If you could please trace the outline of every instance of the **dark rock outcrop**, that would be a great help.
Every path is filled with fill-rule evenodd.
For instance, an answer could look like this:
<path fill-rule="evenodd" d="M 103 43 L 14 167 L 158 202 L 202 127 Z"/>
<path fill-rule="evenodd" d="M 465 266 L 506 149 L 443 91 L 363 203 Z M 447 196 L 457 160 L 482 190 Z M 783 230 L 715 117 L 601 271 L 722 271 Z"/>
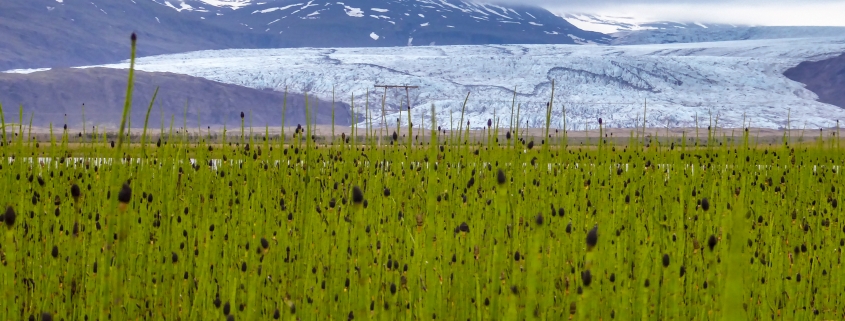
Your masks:
<path fill-rule="evenodd" d="M 807 89 L 815 93 L 819 97 L 818 101 L 844 108 L 845 108 L 845 52 L 842 55 L 824 60 L 811 62 L 802 62 L 795 67 L 791 68 L 784 72 L 784 75 L 790 79 L 805 84 Z"/>

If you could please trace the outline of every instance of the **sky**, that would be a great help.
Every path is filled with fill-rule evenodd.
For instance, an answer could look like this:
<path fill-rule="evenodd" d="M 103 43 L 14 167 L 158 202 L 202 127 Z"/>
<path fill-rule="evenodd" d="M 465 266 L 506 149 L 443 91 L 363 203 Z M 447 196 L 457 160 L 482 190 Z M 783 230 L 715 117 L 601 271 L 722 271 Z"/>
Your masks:
<path fill-rule="evenodd" d="M 599 14 L 609 16 L 629 16 L 646 21 L 666 20 L 684 22 L 701 22 L 752 25 L 807 26 L 845 26 L 845 0 L 715 0 L 703 1 L 681 0 L 636 0 L 632 1 L 616 0 L 515 0 L 511 3 L 533 4 L 542 6 L 557 14 L 577 12 Z"/>

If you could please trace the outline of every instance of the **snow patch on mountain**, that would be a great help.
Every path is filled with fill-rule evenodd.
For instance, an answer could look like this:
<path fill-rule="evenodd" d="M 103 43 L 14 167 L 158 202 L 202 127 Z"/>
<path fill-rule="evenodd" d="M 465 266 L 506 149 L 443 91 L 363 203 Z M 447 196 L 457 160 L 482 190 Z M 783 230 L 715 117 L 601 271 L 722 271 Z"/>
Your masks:
<path fill-rule="evenodd" d="M 303 3 L 295 3 L 297 4 L 293 4 L 281 7 L 277 7 L 269 8 L 261 10 L 257 10 L 252 12 L 253 14 L 260 13 L 268 13 L 276 11 L 281 11 L 289 9 L 295 7 L 303 5 Z"/>
<path fill-rule="evenodd" d="M 177 11 L 181 12 L 183 10 L 193 10 L 194 8 L 188 4 L 184 2 L 180 1 L 179 4 L 180 5 L 178 8 L 175 6 L 169 1 L 165 1 L 165 5 L 172 8 Z"/>
<path fill-rule="evenodd" d="M 318 6 L 317 4 L 313 4 L 314 0 L 312 0 L 310 1 L 302 7 L 299 9 L 302 10 L 306 9 L 310 7 Z"/>
<path fill-rule="evenodd" d="M 248 6 L 254 2 L 251 0 L 197 0 L 208 5 L 216 7 L 221 7 L 230 8 L 234 10 L 240 9 L 240 8 Z"/>
<path fill-rule="evenodd" d="M 619 32 L 652 29 L 656 29 L 656 27 L 648 26 L 644 26 L 649 22 L 631 17 L 612 16 L 581 13 L 568 13 L 559 15 L 566 21 L 583 30 L 612 34 Z"/>
<path fill-rule="evenodd" d="M 344 5 L 344 8 L 347 15 L 351 17 L 364 17 L 364 12 L 359 8 L 355 8 L 348 6 Z"/>

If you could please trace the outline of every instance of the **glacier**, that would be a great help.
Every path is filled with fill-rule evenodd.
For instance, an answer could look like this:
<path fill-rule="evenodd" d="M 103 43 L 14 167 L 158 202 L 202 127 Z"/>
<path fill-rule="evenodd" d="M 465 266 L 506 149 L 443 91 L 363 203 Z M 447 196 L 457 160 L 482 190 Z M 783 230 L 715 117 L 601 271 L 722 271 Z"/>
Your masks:
<path fill-rule="evenodd" d="M 468 95 L 463 122 L 473 128 L 484 128 L 490 118 L 501 127 L 508 127 L 518 121 L 520 126 L 545 127 L 547 102 L 553 98 L 550 126 L 569 130 L 595 128 L 599 117 L 603 118 L 605 126 L 620 128 L 643 126 L 659 128 L 702 126 L 775 128 L 824 128 L 836 126 L 838 119 L 845 119 L 845 109 L 815 101 L 818 97 L 801 84 L 785 78 L 783 71 L 803 61 L 821 60 L 845 53 L 845 36 L 688 43 L 615 46 L 583 45 L 507 45 L 364 48 L 230 49 L 144 57 L 137 60 L 136 68 L 143 71 L 180 73 L 253 88 L 305 92 L 323 99 L 353 103 L 362 123 L 369 121 L 373 126 L 407 125 L 409 112 L 412 126 L 458 128 L 465 99 Z M 420 87 L 407 92 L 402 89 L 378 90 L 374 85 L 410 85 Z M 128 61 L 101 67 L 128 68 Z"/>

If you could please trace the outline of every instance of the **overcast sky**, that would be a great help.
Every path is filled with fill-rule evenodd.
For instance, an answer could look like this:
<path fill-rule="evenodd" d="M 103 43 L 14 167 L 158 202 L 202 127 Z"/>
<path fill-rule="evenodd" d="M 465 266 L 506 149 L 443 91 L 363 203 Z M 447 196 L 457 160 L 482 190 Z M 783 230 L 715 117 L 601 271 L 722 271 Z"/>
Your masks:
<path fill-rule="evenodd" d="M 534 4 L 540 5 L 556 13 L 579 12 L 612 15 L 632 16 L 640 20 L 669 20 L 687 22 L 701 22 L 764 25 L 786 25 L 845 26 L 845 0 L 711 0 L 703 1 L 681 0 L 636 0 L 632 1 L 618 0 L 508 0 L 513 3 Z"/>

